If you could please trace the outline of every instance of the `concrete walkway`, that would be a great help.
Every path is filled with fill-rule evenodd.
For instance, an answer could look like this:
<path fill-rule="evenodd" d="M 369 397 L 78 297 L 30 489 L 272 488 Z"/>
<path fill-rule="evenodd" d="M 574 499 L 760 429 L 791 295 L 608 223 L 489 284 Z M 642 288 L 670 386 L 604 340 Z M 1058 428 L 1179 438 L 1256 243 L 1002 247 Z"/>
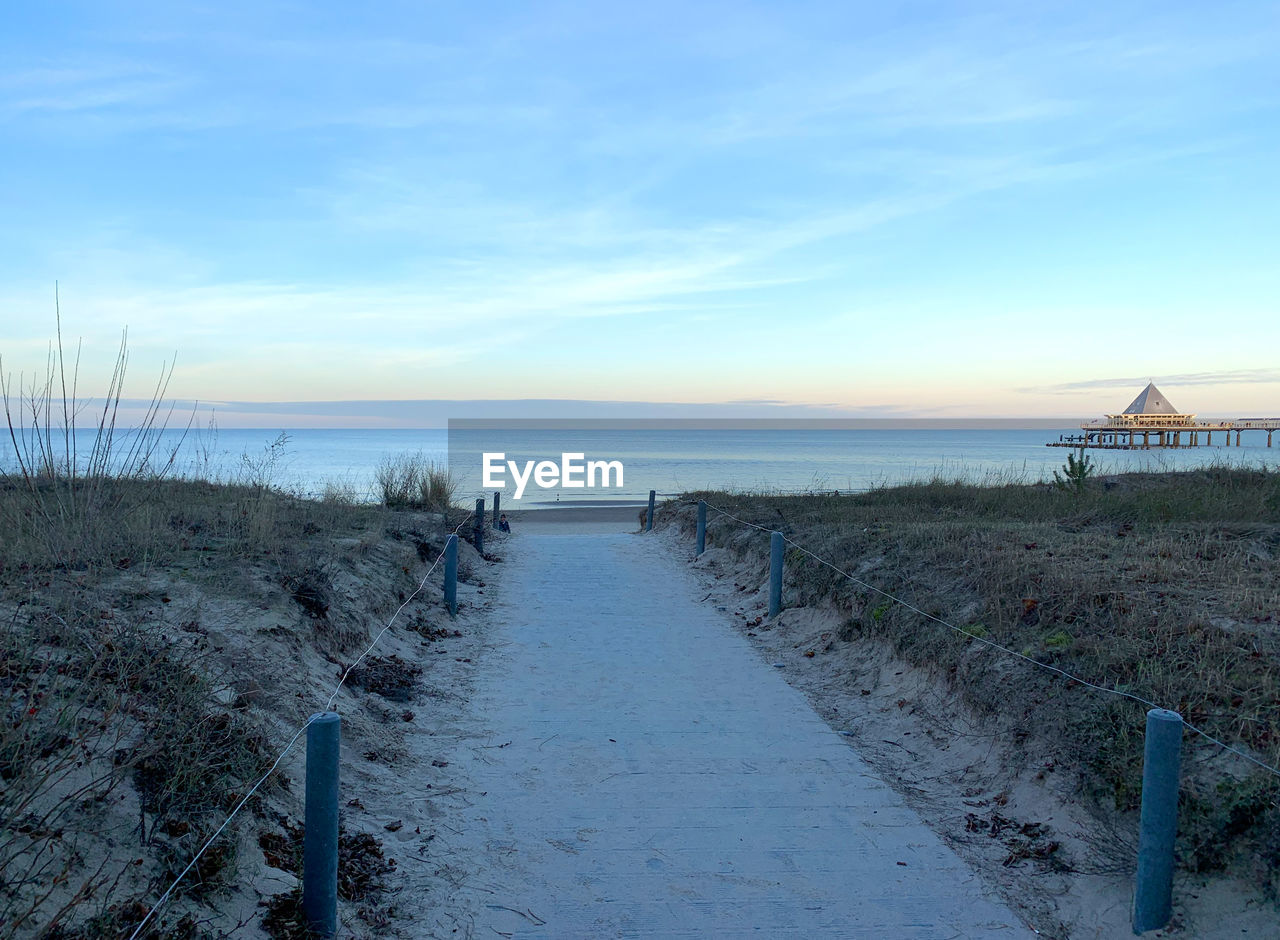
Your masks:
<path fill-rule="evenodd" d="M 469 896 L 476 918 L 473 936 L 584 937 L 825 936 L 847 938 L 1020 938 L 1032 935 L 816 714 L 713 608 L 700 602 L 692 577 L 658 536 L 521 534 L 509 543 L 494 607 L 498 649 L 487 658 L 470 706 L 488 736 L 468 749 L 471 806 L 450 822 L 473 869 L 458 894 Z"/>

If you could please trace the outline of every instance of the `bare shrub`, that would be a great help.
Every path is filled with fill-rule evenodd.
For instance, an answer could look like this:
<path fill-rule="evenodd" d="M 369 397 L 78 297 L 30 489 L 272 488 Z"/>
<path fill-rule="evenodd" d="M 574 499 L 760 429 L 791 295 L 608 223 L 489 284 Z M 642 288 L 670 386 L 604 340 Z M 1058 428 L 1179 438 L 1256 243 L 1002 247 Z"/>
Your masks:
<path fill-rule="evenodd" d="M 171 471 L 190 421 L 178 440 L 162 447 L 162 437 L 174 408 L 165 406 L 165 393 L 172 371 L 172 363 L 163 369 L 140 423 L 123 430 L 118 425 L 128 361 L 127 334 L 123 334 L 111 377 L 85 449 L 79 429 L 86 405 L 78 399 L 79 344 L 72 362 L 64 354 L 59 313 L 56 344 L 51 347 L 44 376 L 13 385 L 0 360 L 0 390 L 17 473 L 5 482 L 6 488 L 19 490 L 26 498 L 3 520 L 11 538 L 22 541 L 27 554 L 69 567 L 96 563 L 113 555 L 120 542 L 120 521 L 144 510 L 148 484 L 154 484 Z"/>
<path fill-rule="evenodd" d="M 277 439 L 232 485 L 169 477 L 180 441 L 160 446 L 170 408 L 162 400 L 170 371 L 164 371 L 140 425 L 126 429 L 119 426 L 128 350 L 122 341 L 104 403 L 87 429 L 76 425 L 86 413 L 76 385 L 78 354 L 63 356 L 60 330 L 45 376 L 31 385 L 0 375 L 14 471 L 0 478 L 0 850 L 0 940 L 33 934 L 70 938 L 127 936 L 146 914 L 155 880 L 169 880 L 183 868 L 233 804 L 270 764 L 270 742 L 243 710 L 227 703 L 227 685 L 200 647 L 198 623 L 180 641 L 163 619 L 146 611 L 171 599 L 150 593 L 153 573 L 172 564 L 176 577 L 224 577 L 229 562 L 248 556 L 268 562 L 296 557 L 294 547 L 333 532 L 364 535 L 381 531 L 382 509 L 301 500 L 274 487 L 273 473 L 288 438 Z M 246 815 L 206 852 L 178 892 L 200 896 L 221 888 L 234 874 L 236 834 Z M 186 936 L 193 921 L 178 915 L 154 920 L 145 937 Z M 304 573 L 294 590 L 300 602 L 326 604 L 325 580 Z M 137 823 L 121 832 L 120 807 L 133 807 Z M 263 797 L 286 780 L 277 774 L 258 793 Z"/>
<path fill-rule="evenodd" d="M 76 355 L 63 358 L 60 339 L 44 378 L 31 385 L 2 378 L 12 456 L 0 481 L 0 940 L 35 935 L 66 940 L 129 936 L 150 910 L 150 902 L 185 866 L 269 765 L 279 743 L 253 718 L 249 698 L 234 694 L 253 663 L 234 662 L 194 611 L 177 613 L 177 590 L 197 599 L 234 593 L 234 583 L 283 597 L 282 581 L 299 604 L 324 618 L 301 636 L 319 646 L 366 632 L 363 620 L 331 614 L 332 569 L 386 535 L 387 510 L 331 493 L 327 500 L 307 500 L 283 491 L 275 482 L 287 436 L 245 461 L 238 479 L 224 483 L 171 475 L 177 446 L 159 440 L 172 409 L 162 404 L 167 370 L 139 428 L 120 428 L 126 355 L 123 342 L 104 404 L 86 429 L 75 425 L 86 413 L 76 389 Z M 173 897 L 188 896 L 184 912 L 158 913 L 142 938 L 201 936 L 211 910 L 189 914 L 196 902 L 217 908 L 215 895 L 241 874 L 236 850 L 244 829 L 260 826 L 263 801 L 277 798 L 289 779 L 276 772 L 189 872 Z"/>

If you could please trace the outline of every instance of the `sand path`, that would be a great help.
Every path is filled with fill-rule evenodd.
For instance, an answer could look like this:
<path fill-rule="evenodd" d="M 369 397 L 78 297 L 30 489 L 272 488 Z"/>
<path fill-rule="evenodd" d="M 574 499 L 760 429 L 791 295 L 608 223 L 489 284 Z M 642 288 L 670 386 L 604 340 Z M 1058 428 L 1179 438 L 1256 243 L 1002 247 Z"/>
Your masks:
<path fill-rule="evenodd" d="M 511 540 L 499 584 L 489 591 L 495 634 L 467 706 L 471 730 L 449 755 L 468 782 L 466 802 L 449 813 L 447 837 L 432 844 L 436 863 L 454 872 L 448 903 L 468 908 L 465 932 L 477 937 L 744 936 L 838 936 L 844 938 L 1012 938 L 1032 935 L 1022 924 L 813 710 L 698 594 L 692 577 L 660 539 L 623 534 L 522 534 Z"/>

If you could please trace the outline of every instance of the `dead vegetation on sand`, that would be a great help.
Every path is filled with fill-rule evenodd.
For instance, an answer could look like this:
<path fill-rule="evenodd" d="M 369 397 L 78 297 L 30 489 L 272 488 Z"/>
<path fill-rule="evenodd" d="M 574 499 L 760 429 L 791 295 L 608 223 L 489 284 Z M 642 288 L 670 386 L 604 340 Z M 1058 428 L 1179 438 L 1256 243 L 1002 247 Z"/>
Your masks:
<path fill-rule="evenodd" d="M 833 641 L 886 643 L 900 659 L 929 671 L 975 712 L 1000 719 L 1005 745 L 1076 775 L 1075 788 L 1099 806 L 1130 813 L 1139 802 L 1144 707 L 1020 661 L 980 642 L 987 640 L 1091 682 L 1177 708 L 1189 722 L 1268 765 L 1280 762 L 1280 473 L 1221 467 L 1180 473 L 1138 474 L 1090 480 L 1078 488 L 1037 485 L 982 486 L 936 481 L 855 495 L 763 496 L 688 494 L 768 529 L 776 529 L 876 590 L 859 585 L 793 547 L 787 550 L 785 604 L 835 607 L 842 623 Z M 1280 779 L 1190 733 L 1185 748 L 1178 860 L 1185 871 L 1241 871 L 1274 900 L 1280 890 Z M 769 535 L 711 512 L 710 544 L 767 567 Z M 682 506 L 674 523 L 692 533 L 693 507 Z M 902 597 L 928 617 L 875 592 Z M 929 618 L 940 618 L 965 631 L 959 633 Z"/>
<path fill-rule="evenodd" d="M 299 498 L 274 486 L 271 467 L 288 440 L 283 435 L 231 482 L 168 478 L 173 458 L 160 450 L 163 380 L 141 427 L 117 430 L 125 362 L 123 345 L 108 395 L 88 418 L 57 350 L 46 379 L 30 387 L 3 387 L 12 448 L 0 483 L 0 937 L 128 938 L 163 892 L 269 768 L 293 733 L 323 704 L 343 670 L 411 593 L 444 544 L 446 517 L 358 503 L 340 488 L 319 500 Z M 223 937 L 287 905 L 286 899 L 258 908 L 269 895 L 287 898 L 297 885 L 291 868 L 276 866 L 255 835 L 288 827 L 301 813 L 299 749 L 256 790 L 243 811 L 184 878 L 172 900 L 141 937 Z M 393 655 L 368 661 L 348 691 L 345 732 L 353 755 L 395 751 L 407 719 L 380 704 L 382 696 L 410 702 L 420 668 Z M 374 896 L 377 881 L 391 869 L 376 835 L 353 828 L 346 835 L 342 878 L 367 883 L 354 916 L 372 932 L 389 916 Z M 443 631 L 435 592 L 427 592 L 404 613 L 424 637 Z"/>

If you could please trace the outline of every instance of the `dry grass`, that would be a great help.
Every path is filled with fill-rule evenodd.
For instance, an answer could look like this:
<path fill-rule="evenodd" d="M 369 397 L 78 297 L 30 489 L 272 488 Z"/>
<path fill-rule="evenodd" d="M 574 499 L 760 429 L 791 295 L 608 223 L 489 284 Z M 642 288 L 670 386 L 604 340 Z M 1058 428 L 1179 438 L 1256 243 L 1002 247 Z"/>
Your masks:
<path fill-rule="evenodd" d="M 383 504 L 389 508 L 447 512 L 452 508 L 456 493 L 456 483 L 450 476 L 446 468 L 429 460 L 421 453 L 400 455 L 385 458 L 376 470 L 376 490 Z"/>
<path fill-rule="evenodd" d="M 0 802 L 0 937 L 22 936 L 36 927 L 48 931 L 83 922 L 83 910 L 115 896 L 135 860 L 146 854 L 172 863 L 191 854 L 246 782 L 261 773 L 270 760 L 265 736 L 249 718 L 218 703 L 219 684 L 209 676 L 196 649 L 172 644 L 160 629 L 103 616 L 102 594 L 89 587 L 54 591 L 52 578 L 41 596 L 17 607 L 0 631 L 0 685 L 6 708 L 0 731 L 0 774 L 5 784 Z M 107 807 L 122 799 L 125 790 L 137 807 L 137 825 L 116 844 L 101 830 Z M 189 889 L 197 892 L 218 886 L 235 860 L 233 851 L 212 855 Z M 80 885 L 68 901 L 62 889 L 67 883 Z"/>
<path fill-rule="evenodd" d="M 1280 758 L 1280 473 L 1212 467 L 1184 473 L 1130 475 L 1091 481 L 1079 492 L 1043 485 L 977 486 L 937 481 L 849 496 L 748 496 L 717 493 L 687 494 L 786 535 L 864 581 L 956 626 L 1098 684 L 1128 691 L 1178 710 L 1196 726 L 1274 766 Z M 787 553 L 786 604 L 835 604 L 847 617 L 842 639 L 874 638 L 889 642 L 902 658 L 935 671 L 972 709 L 1006 718 L 1020 747 L 1048 752 L 1059 764 L 1078 768 L 1080 789 L 1110 806 L 1130 811 L 1140 800 L 1143 707 L 1125 699 L 1100 694 L 991 649 L 861 587 L 793 549 Z M 1180 828 L 1180 863 L 1196 871 L 1244 864 L 1273 896 L 1280 891 L 1280 781 L 1196 736 L 1188 736 Z M 710 512 L 710 544 L 767 562 L 768 534 L 748 529 Z M 676 523 L 692 531 L 692 507 L 682 507 Z"/>
<path fill-rule="evenodd" d="M 121 431 L 116 426 L 127 359 L 123 342 L 105 402 L 89 429 L 89 451 L 79 451 L 75 370 L 66 368 L 59 339 L 43 380 L 2 388 L 12 450 L 0 479 L 0 887 L 0 937 L 128 937 L 158 895 L 272 761 L 281 744 L 279 726 L 253 709 L 236 688 L 254 688 L 253 664 L 216 656 L 194 609 L 186 623 L 171 615 L 169 588 L 178 586 L 198 597 L 219 596 L 235 586 L 260 597 L 285 592 L 305 611 L 303 638 L 332 660 L 368 635 L 359 612 L 332 617 L 332 572 L 386 537 L 387 509 L 358 503 L 349 487 L 331 486 L 322 500 L 299 499 L 272 485 L 287 436 L 245 461 L 234 483 L 166 479 L 174 454 L 157 446 L 168 415 L 161 403 L 167 374 L 163 374 L 141 426 Z M 237 876 L 239 831 L 288 778 L 278 773 L 185 880 L 178 895 L 209 903 Z M 163 914 L 149 925 L 146 937 L 196 937 L 206 932 L 189 910 Z M 413 518 L 400 518 L 396 526 L 426 543 Z"/>
<path fill-rule="evenodd" d="M 53 539 L 30 512 L 31 491 L 11 480 L 0 488 L 0 522 L 7 536 L 0 544 L 0 924 L 0 936 L 128 936 L 148 906 L 282 747 L 281 729 L 237 691 L 256 687 L 255 664 L 214 656 L 197 611 L 180 613 L 173 588 L 208 596 L 239 592 L 296 612 L 298 637 L 335 666 L 369 641 L 368 615 L 345 599 L 358 580 L 352 566 L 375 563 L 384 546 L 405 542 L 410 550 L 392 572 L 401 592 L 387 591 L 389 605 L 412 586 L 411 558 L 438 555 L 442 540 L 419 526 L 428 520 L 370 505 L 304 500 L 270 489 L 181 481 L 113 481 L 117 516 L 99 515 L 90 539 L 68 555 L 64 532 Z M 279 772 L 183 884 L 180 895 L 215 906 L 223 889 L 239 880 L 238 833 L 288 779 Z M 180 904 L 155 936 L 204 935 Z M 394 698 L 404 683 L 373 659 L 366 685 Z M 134 805 L 136 823 L 127 831 L 103 825 L 112 806 Z"/>

